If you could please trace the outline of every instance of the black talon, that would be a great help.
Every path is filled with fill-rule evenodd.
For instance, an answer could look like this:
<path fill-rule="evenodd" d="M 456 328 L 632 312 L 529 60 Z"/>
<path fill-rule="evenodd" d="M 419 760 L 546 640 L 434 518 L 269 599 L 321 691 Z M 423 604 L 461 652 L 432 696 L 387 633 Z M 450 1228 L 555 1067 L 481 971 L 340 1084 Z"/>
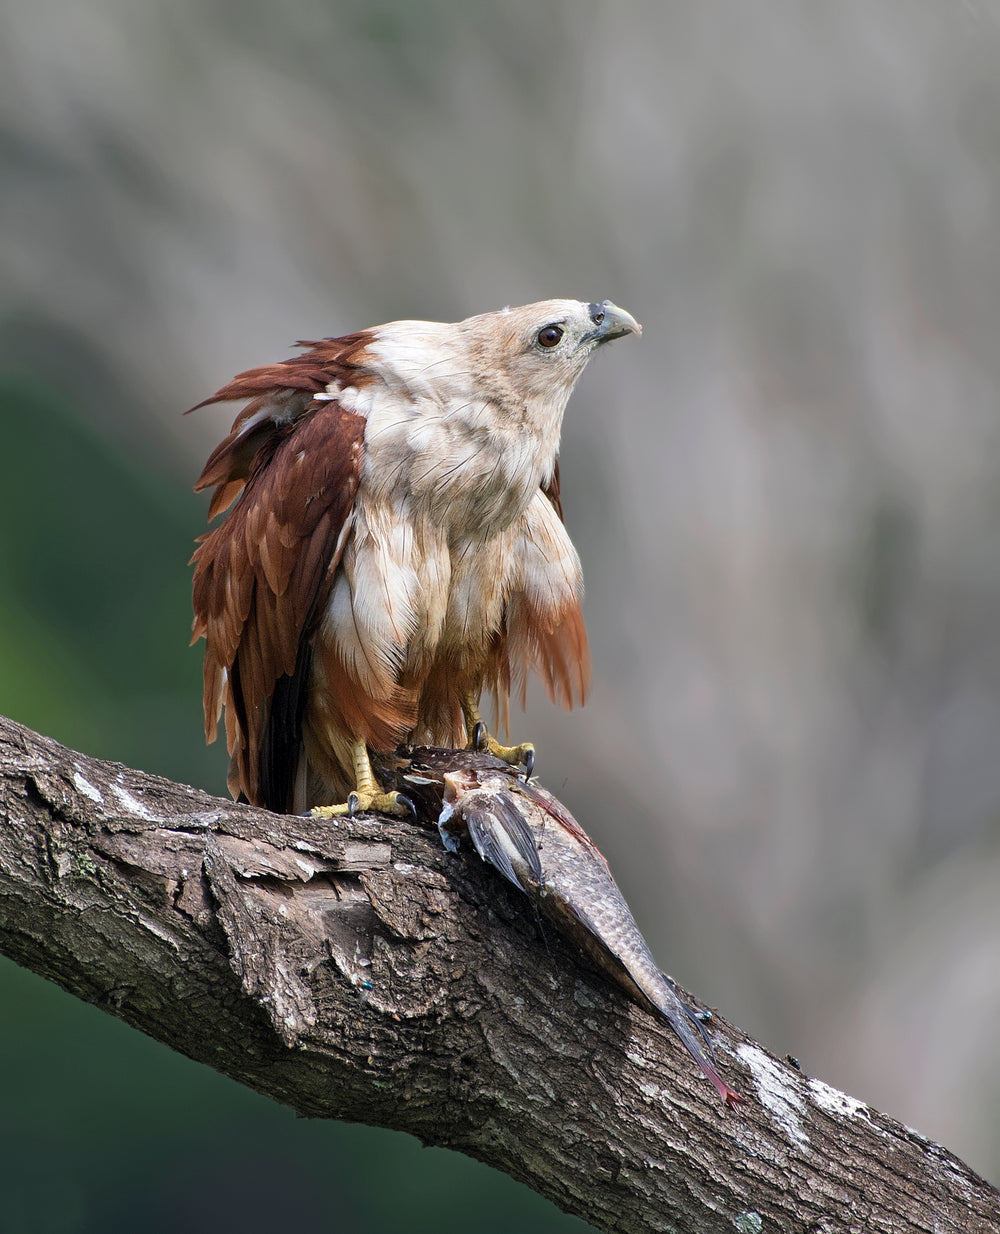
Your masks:
<path fill-rule="evenodd" d="M 472 737 L 472 749 L 477 752 L 481 752 L 485 749 L 486 735 L 486 726 L 482 721 L 478 721 L 474 727 Z"/>
<path fill-rule="evenodd" d="M 525 779 L 530 779 L 532 775 L 535 763 L 535 752 L 533 749 L 529 749 L 526 754 L 524 761 L 526 770 L 525 775 Z"/>
<path fill-rule="evenodd" d="M 415 804 L 411 798 L 401 793 L 397 793 L 396 796 L 397 801 L 406 807 L 413 821 L 417 821 L 417 810 Z"/>
<path fill-rule="evenodd" d="M 347 812 L 349 817 L 354 817 L 357 812 L 359 804 L 359 798 L 357 792 L 350 792 L 347 803 L 348 808 Z"/>

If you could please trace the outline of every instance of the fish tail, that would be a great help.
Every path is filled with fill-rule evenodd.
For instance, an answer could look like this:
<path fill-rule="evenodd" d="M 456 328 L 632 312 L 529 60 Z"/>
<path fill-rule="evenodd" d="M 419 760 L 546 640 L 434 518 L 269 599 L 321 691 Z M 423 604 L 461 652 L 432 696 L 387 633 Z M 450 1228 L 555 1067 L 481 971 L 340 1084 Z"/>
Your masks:
<path fill-rule="evenodd" d="M 731 1108 L 743 1102 L 742 1096 L 728 1085 L 719 1074 L 704 1046 L 692 1032 L 687 1021 L 674 1012 L 667 1012 L 667 1018 L 688 1051 L 698 1064 L 704 1074 L 716 1088 L 725 1104 Z"/>

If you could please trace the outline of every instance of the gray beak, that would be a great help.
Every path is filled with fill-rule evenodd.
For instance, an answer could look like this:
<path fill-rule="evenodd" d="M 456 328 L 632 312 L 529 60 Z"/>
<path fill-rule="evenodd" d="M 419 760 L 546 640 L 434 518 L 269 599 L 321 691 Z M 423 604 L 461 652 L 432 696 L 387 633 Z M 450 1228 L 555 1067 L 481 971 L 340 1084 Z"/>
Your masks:
<path fill-rule="evenodd" d="M 591 303 L 588 307 L 591 319 L 596 327 L 590 337 L 598 343 L 610 341 L 630 333 L 641 336 L 642 327 L 631 314 L 608 300 L 598 303 Z"/>

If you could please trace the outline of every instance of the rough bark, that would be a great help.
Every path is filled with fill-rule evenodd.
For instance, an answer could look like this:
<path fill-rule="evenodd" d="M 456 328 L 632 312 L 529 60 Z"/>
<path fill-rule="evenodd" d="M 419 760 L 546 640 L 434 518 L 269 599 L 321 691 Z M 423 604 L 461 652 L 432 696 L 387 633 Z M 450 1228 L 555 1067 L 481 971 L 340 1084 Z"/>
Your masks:
<path fill-rule="evenodd" d="M 544 939 L 526 901 L 473 855 L 445 853 L 429 818 L 411 822 L 365 817 L 323 824 L 242 806 L 116 764 L 90 759 L 9 721 L 0 720 L 0 948 L 8 956 L 174 1048 L 308 1115 L 396 1128 L 495 1165 L 604 1231 L 641 1231 L 928 1231 L 979 1234 L 1000 1229 L 1000 1195 L 947 1150 L 771 1056 L 734 1027 L 716 1018 L 712 1031 L 724 1074 L 747 1099 L 738 1110 L 725 1109 L 667 1026 L 631 1003 L 548 927 Z"/>

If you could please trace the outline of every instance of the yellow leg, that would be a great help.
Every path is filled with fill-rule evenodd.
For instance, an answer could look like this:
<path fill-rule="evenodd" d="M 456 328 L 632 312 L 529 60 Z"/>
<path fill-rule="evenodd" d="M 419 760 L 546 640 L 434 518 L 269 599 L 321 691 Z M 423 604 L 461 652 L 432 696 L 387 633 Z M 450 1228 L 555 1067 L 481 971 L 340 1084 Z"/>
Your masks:
<path fill-rule="evenodd" d="M 350 794 L 346 803 L 315 807 L 309 812 L 312 818 L 327 819 L 364 812 L 376 812 L 404 816 L 415 813 L 413 804 L 407 797 L 397 792 L 383 792 L 373 773 L 366 745 L 362 740 L 353 743 L 352 750 L 356 788 Z"/>
<path fill-rule="evenodd" d="M 515 746 L 504 746 L 499 744 L 494 737 L 490 735 L 478 709 L 477 699 L 471 694 L 467 694 L 461 706 L 469 739 L 468 749 L 488 752 L 512 766 L 524 764 L 527 776 L 531 776 L 535 761 L 535 749 L 532 743 L 525 743 Z"/>

